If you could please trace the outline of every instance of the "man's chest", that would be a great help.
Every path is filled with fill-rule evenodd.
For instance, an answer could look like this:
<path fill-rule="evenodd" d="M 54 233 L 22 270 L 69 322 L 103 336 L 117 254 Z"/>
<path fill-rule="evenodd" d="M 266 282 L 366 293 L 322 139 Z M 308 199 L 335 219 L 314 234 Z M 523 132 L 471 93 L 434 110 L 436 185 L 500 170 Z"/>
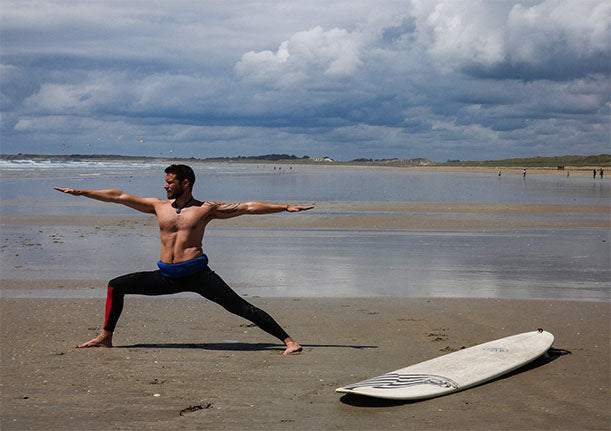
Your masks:
<path fill-rule="evenodd" d="M 170 205 L 159 210 L 157 215 L 160 230 L 164 232 L 191 231 L 205 228 L 205 224 L 207 212 L 203 207 L 195 207 L 183 208 L 180 212 L 176 212 Z"/>

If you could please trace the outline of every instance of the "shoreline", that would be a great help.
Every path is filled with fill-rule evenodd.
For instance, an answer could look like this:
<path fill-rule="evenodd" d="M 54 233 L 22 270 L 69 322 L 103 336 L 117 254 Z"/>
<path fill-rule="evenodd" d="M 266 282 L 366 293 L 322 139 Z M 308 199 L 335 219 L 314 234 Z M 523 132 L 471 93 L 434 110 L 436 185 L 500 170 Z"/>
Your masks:
<path fill-rule="evenodd" d="M 523 169 L 526 169 L 528 175 L 580 176 L 593 177 L 593 170 L 596 170 L 596 179 L 600 180 L 599 173 L 601 167 L 607 171 L 611 169 L 611 165 L 565 165 L 563 169 L 558 169 L 558 166 L 534 166 L 513 164 L 509 165 L 498 165 L 494 164 L 482 165 L 465 165 L 417 164 L 404 160 L 392 160 L 366 163 L 349 161 L 335 161 L 331 162 L 296 159 L 264 160 L 249 159 L 231 160 L 225 160 L 182 158 L 171 159 L 150 157 L 122 157 L 110 156 L 92 157 L 84 155 L 78 157 L 60 156 L 25 155 L 23 160 L 42 161 L 52 160 L 60 162 L 132 162 L 143 161 L 152 163 L 163 164 L 181 163 L 197 165 L 217 165 L 250 166 L 254 165 L 269 166 L 296 166 L 312 168 L 329 169 L 338 168 L 376 170 L 398 170 L 421 171 L 452 173 L 472 173 L 493 174 L 497 176 L 500 171 L 502 176 L 523 176 Z M 12 155 L 8 159 L 5 154 L 4 160 L 21 160 Z"/>
<path fill-rule="evenodd" d="M 414 429 L 511 430 L 527 426 L 532 429 L 608 429 L 609 419 L 609 304 L 550 300 L 346 298 L 254 298 L 248 299 L 275 317 L 305 348 L 302 354 L 283 357 L 281 342 L 207 301 L 167 297 L 163 299 L 129 297 L 118 326 L 113 349 L 74 349 L 74 345 L 99 332 L 105 300 L 0 299 L 0 326 L 4 339 L 2 353 L 2 413 L 0 425 L 3 430 L 44 429 L 267 429 L 282 430 L 299 426 L 304 429 L 405 429 L 406 419 Z M 336 394 L 335 388 L 483 342 L 541 327 L 555 335 L 553 347 L 564 354 L 522 369 L 486 384 L 443 397 L 411 403 L 391 402 Z"/>

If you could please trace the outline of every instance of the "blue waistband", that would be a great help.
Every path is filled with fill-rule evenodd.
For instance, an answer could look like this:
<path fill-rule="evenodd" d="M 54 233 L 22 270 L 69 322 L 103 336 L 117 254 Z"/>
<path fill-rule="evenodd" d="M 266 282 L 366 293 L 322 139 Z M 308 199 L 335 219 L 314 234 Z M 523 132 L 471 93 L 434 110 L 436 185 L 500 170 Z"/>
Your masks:
<path fill-rule="evenodd" d="M 157 264 L 162 275 L 169 278 L 180 278 L 192 275 L 204 269 L 208 263 L 208 259 L 205 254 L 197 258 L 187 261 L 174 264 L 166 264 L 160 261 Z"/>

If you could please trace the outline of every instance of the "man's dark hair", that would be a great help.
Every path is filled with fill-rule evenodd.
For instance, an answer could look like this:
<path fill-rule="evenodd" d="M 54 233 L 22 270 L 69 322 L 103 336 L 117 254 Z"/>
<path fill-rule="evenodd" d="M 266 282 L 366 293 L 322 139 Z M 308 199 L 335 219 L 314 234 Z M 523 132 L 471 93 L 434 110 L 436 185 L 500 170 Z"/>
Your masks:
<path fill-rule="evenodd" d="M 189 180 L 189 185 L 192 191 L 195 180 L 195 176 L 194 172 L 190 166 L 179 164 L 175 164 L 168 166 L 165 170 L 165 174 L 174 174 L 180 183 L 185 179 Z"/>

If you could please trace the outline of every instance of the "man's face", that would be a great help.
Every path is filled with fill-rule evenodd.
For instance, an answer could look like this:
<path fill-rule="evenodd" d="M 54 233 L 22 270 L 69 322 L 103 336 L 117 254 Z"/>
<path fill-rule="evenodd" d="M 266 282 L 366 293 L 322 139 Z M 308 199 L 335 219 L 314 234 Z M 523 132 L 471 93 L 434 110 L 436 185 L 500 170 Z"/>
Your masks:
<path fill-rule="evenodd" d="M 175 174 L 167 173 L 165 179 L 166 183 L 164 187 L 166 191 L 168 199 L 175 199 L 180 197 L 184 192 L 184 187 L 186 179 L 183 181 L 184 185 L 180 183 Z"/>

